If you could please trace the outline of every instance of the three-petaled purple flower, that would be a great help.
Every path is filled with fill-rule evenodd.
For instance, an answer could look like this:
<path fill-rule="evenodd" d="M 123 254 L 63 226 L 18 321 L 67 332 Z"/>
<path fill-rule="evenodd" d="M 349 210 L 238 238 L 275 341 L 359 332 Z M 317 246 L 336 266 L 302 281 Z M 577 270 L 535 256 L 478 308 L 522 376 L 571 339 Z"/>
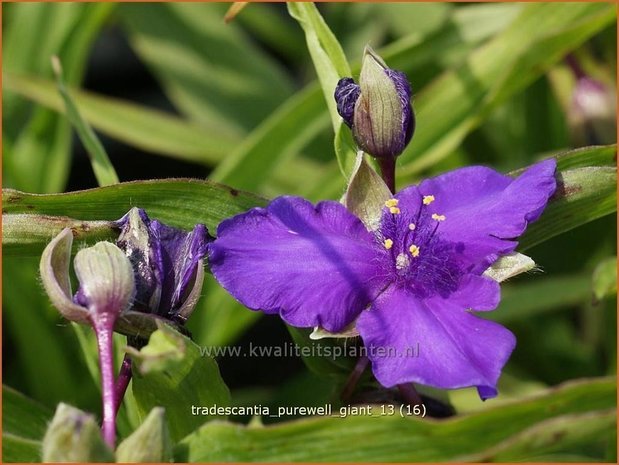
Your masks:
<path fill-rule="evenodd" d="M 245 306 L 271 314 L 278 314 L 290 325 L 300 327 L 321 327 L 331 332 L 338 332 L 354 323 L 366 347 L 376 379 L 386 387 L 412 382 L 443 388 L 477 387 L 482 399 L 495 396 L 497 380 L 515 345 L 514 335 L 498 324 L 478 317 L 469 310 L 486 311 L 496 308 L 500 295 L 499 284 L 482 274 L 498 258 L 513 251 L 528 224 L 540 216 L 555 188 L 555 161 L 550 159 L 532 166 L 515 179 L 483 167 L 462 168 L 406 188 L 385 203 L 379 228 L 372 232 L 342 205 L 333 201 L 323 201 L 314 206 L 303 198 L 287 196 L 276 198 L 265 208 L 256 208 L 220 223 L 218 237 L 209 247 L 209 262 L 215 278 Z M 411 348 L 420 350 L 411 357 Z"/>

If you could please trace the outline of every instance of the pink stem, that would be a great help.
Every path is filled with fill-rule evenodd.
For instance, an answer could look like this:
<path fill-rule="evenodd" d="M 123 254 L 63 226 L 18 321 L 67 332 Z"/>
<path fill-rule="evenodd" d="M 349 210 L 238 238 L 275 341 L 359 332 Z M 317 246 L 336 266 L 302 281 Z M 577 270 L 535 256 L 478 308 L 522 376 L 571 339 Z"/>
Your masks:
<path fill-rule="evenodd" d="M 407 404 L 412 406 L 416 405 L 420 405 L 423 403 L 420 396 L 412 383 L 401 384 L 397 385 L 398 388 L 403 398 Z"/>
<path fill-rule="evenodd" d="M 104 313 L 93 318 L 93 329 L 95 330 L 98 346 L 101 375 L 103 410 L 102 433 L 104 439 L 111 448 L 114 449 L 116 436 L 116 429 L 115 418 L 117 404 L 114 380 L 113 336 L 114 320 L 115 319 Z"/>
<path fill-rule="evenodd" d="M 343 389 L 341 395 L 341 399 L 346 402 L 352 395 L 355 389 L 360 378 L 367 367 L 369 362 L 368 356 L 361 356 L 358 360 L 353 370 L 349 376 Z"/>
<path fill-rule="evenodd" d="M 132 365 L 131 358 L 127 355 L 125 355 L 122 362 L 117 380 L 116 381 L 115 388 L 116 402 L 115 413 L 117 414 L 120 407 L 130 381 L 132 376 L 132 372 L 131 365 Z"/>

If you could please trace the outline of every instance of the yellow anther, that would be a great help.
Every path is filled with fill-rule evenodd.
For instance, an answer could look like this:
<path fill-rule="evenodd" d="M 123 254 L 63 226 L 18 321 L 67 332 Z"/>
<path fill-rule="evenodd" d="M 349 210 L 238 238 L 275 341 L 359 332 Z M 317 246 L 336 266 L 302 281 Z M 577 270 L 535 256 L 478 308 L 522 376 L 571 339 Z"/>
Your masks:
<path fill-rule="evenodd" d="M 427 195 L 423 197 L 423 203 L 424 205 L 428 205 L 432 203 L 435 199 L 436 198 L 432 195 Z"/>
<path fill-rule="evenodd" d="M 393 207 L 397 207 L 399 200 L 394 198 L 385 201 L 385 206 L 390 208 Z"/>
<path fill-rule="evenodd" d="M 393 240 L 389 239 L 385 239 L 384 242 L 384 247 L 388 250 L 392 248 L 393 244 Z"/>
<path fill-rule="evenodd" d="M 401 213 L 400 208 L 392 206 L 394 207 L 389 207 L 389 210 L 391 214 L 399 214 Z"/>
<path fill-rule="evenodd" d="M 416 225 L 414 223 L 410 223 L 408 227 L 409 227 L 409 230 L 414 231 L 416 229 Z"/>
<path fill-rule="evenodd" d="M 440 221 L 444 221 L 446 219 L 445 215 L 440 215 L 436 213 L 435 213 L 433 214 L 432 215 L 432 219 L 433 219 L 440 222 Z"/>
<path fill-rule="evenodd" d="M 414 244 L 410 246 L 409 250 L 412 256 L 414 257 L 418 257 L 420 253 L 420 248 L 416 245 Z"/>

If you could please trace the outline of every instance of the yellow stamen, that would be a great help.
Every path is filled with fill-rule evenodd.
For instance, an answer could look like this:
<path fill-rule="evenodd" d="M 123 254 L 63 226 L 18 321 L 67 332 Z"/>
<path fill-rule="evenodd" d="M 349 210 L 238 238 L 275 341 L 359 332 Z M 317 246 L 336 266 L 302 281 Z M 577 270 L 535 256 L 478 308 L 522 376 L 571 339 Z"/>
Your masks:
<path fill-rule="evenodd" d="M 408 227 L 409 227 L 409 230 L 414 231 L 416 229 L 416 225 L 414 223 L 410 223 Z"/>
<path fill-rule="evenodd" d="M 399 208 L 397 207 L 389 207 L 389 210 L 391 214 L 400 214 L 401 212 Z"/>
<path fill-rule="evenodd" d="M 416 245 L 414 244 L 410 246 L 409 250 L 412 256 L 414 257 L 418 257 L 420 253 L 420 248 Z"/>
<path fill-rule="evenodd" d="M 428 205 L 432 203 L 435 199 L 436 198 L 432 195 L 427 195 L 423 197 L 423 203 L 424 205 Z"/>
<path fill-rule="evenodd" d="M 384 242 L 384 247 L 388 250 L 392 248 L 393 244 L 393 240 L 389 239 L 385 239 Z"/>
<path fill-rule="evenodd" d="M 385 201 L 385 206 L 390 208 L 393 207 L 397 207 L 399 200 L 394 198 Z"/>
<path fill-rule="evenodd" d="M 440 222 L 440 221 L 444 221 L 446 219 L 445 215 L 440 215 L 436 213 L 435 213 L 433 214 L 432 215 L 432 219 L 433 219 Z"/>

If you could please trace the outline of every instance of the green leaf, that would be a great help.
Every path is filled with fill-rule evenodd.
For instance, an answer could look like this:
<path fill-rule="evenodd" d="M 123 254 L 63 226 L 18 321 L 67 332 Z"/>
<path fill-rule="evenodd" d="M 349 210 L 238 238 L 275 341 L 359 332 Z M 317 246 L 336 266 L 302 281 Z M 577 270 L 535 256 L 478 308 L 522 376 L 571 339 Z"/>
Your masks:
<path fill-rule="evenodd" d="M 563 415 L 543 421 L 515 435 L 484 452 L 473 457 L 467 457 L 466 461 L 489 462 L 533 461 L 533 458 L 544 454 L 559 453 L 563 454 L 578 453 L 585 449 L 589 449 L 593 445 L 605 444 L 609 439 L 609 432 L 616 428 L 616 409 L 609 409 L 579 414 Z"/>
<path fill-rule="evenodd" d="M 45 244 L 58 234 L 65 228 L 70 228 L 75 238 L 81 239 L 87 237 L 92 241 L 108 239 L 114 235 L 115 230 L 112 224 L 106 221 L 83 221 L 61 216 L 51 216 L 31 214 L 5 214 L 3 218 L 3 237 L 5 254 L 11 255 L 13 250 L 18 250 L 35 255 L 41 252 L 41 244 Z"/>
<path fill-rule="evenodd" d="M 236 150 L 232 151 L 215 169 L 210 175 L 210 179 L 244 189 L 255 190 L 271 176 L 271 171 L 304 148 L 307 143 L 321 130 L 326 126 L 327 120 L 321 113 L 324 105 L 316 96 L 314 87 L 309 87 L 296 94 L 282 105 L 259 126 L 246 137 Z M 295 171 L 299 169 L 291 162 L 286 169 Z"/>
<path fill-rule="evenodd" d="M 372 462 L 463 461 L 489 455 L 493 447 L 503 444 L 501 451 L 513 461 L 525 460 L 535 454 L 570 452 L 573 444 L 585 444 L 595 452 L 602 454 L 599 450 L 612 435 L 613 425 L 608 410 L 615 407 L 616 395 L 616 381 L 614 377 L 575 382 L 547 390 L 535 396 L 474 413 L 444 420 L 436 420 L 393 416 L 369 417 L 361 415 L 344 418 L 331 418 L 317 417 L 271 426 L 252 428 L 230 423 L 209 423 L 182 440 L 175 450 L 176 461 L 215 461 L 290 462 L 294 461 L 333 462 L 343 461 Z M 527 448 L 521 437 L 530 437 L 538 426 L 553 419 L 557 422 L 549 424 L 556 435 L 544 435 Z M 577 423 L 586 418 L 588 427 L 597 434 L 593 437 L 585 432 L 577 434 Z M 556 441 L 557 434 L 561 437 L 566 434 L 565 441 Z M 374 406 L 373 413 L 380 414 L 380 406 Z"/>
<path fill-rule="evenodd" d="M 138 352 L 133 349 L 130 353 L 134 361 L 132 389 L 140 414 L 144 417 L 156 406 L 164 407 L 169 421 L 171 436 L 175 441 L 190 433 L 211 417 L 193 414 L 192 407 L 228 406 L 230 402 L 230 394 L 220 375 L 216 362 L 211 357 L 201 353 L 201 349 L 189 339 L 165 325 L 160 325 L 160 329 L 153 333 L 148 344 Z"/>
<path fill-rule="evenodd" d="M 414 106 L 418 121 L 418 126 L 413 140 L 400 158 L 399 179 L 406 183 L 418 172 L 428 168 L 453 152 L 467 135 L 485 119 L 493 109 L 533 81 L 568 52 L 611 23 L 615 17 L 615 7 L 609 4 L 578 3 L 564 4 L 535 3 L 524 6 L 520 14 L 507 29 L 469 55 L 464 63 L 438 77 L 415 97 Z"/>
<path fill-rule="evenodd" d="M 616 167 L 583 167 L 567 170 L 557 174 L 558 182 L 557 190 L 551 199 L 543 214 L 541 219 L 529 226 L 526 232 L 519 241 L 519 250 L 524 250 L 566 231 L 616 211 L 617 205 L 616 182 Z"/>
<path fill-rule="evenodd" d="M 227 5 L 223 4 L 185 3 L 152 5 L 136 4 L 120 4 L 118 12 L 133 48 L 142 61 L 150 68 L 163 85 L 166 94 L 183 114 L 211 129 L 238 135 L 259 123 L 290 94 L 292 88 L 290 80 L 277 63 L 245 35 L 234 22 L 226 25 L 223 20 Z"/>
<path fill-rule="evenodd" d="M 94 400 L 89 390 L 83 390 L 81 374 L 83 367 L 79 355 L 74 346 L 75 340 L 69 328 L 63 329 L 59 313 L 50 305 L 49 300 L 42 290 L 38 291 L 40 284 L 38 272 L 39 258 L 9 257 L 3 256 L 3 318 L 6 334 L 10 334 L 14 345 L 13 360 L 16 370 L 12 370 L 10 365 L 5 368 L 5 374 L 27 385 L 32 396 L 47 405 L 55 405 L 60 401 L 69 397 L 80 403 Z"/>
<path fill-rule="evenodd" d="M 314 3 L 310 2 L 287 3 L 288 11 L 292 17 L 296 19 L 304 30 L 307 44 L 323 93 L 335 132 L 342 122 L 337 110 L 336 104 L 333 95 L 338 80 L 343 77 L 352 76 L 352 72 L 340 44 L 320 14 Z"/>
<path fill-rule="evenodd" d="M 204 223 L 214 233 L 218 225 L 223 219 L 245 211 L 251 207 L 265 205 L 266 201 L 260 197 L 207 181 L 170 179 L 159 181 L 136 181 L 99 188 L 63 194 L 45 195 L 28 194 L 8 189 L 3 190 L 3 219 L 6 223 L 3 229 L 3 237 L 11 238 L 11 246 L 4 249 L 4 253 L 40 253 L 59 226 L 54 224 L 56 220 L 63 224 L 75 221 L 56 217 L 70 214 L 78 218 L 87 226 L 80 237 L 85 240 L 99 240 L 105 236 L 99 228 L 90 228 L 89 220 L 102 219 L 116 220 L 122 217 L 131 207 L 136 206 L 145 209 L 150 216 L 173 226 L 191 229 L 197 223 Z M 38 219 L 29 217 L 34 223 L 48 226 L 33 236 L 19 238 L 19 230 L 28 227 L 23 221 L 19 223 L 14 215 L 24 213 L 43 215 Z M 45 231 L 49 232 L 46 240 Z"/>
<path fill-rule="evenodd" d="M 541 276 L 529 282 L 519 283 L 505 283 L 502 287 L 502 294 L 500 306 L 494 312 L 485 312 L 484 317 L 503 323 L 510 323 L 530 319 L 539 314 L 554 311 L 559 311 L 587 301 L 590 297 L 590 283 L 588 277 L 583 274 L 546 277 Z"/>
<path fill-rule="evenodd" d="M 115 184 L 119 182 L 118 177 L 103 146 L 90 126 L 84 120 L 66 88 L 60 61 L 56 55 L 52 59 L 52 66 L 56 75 L 57 85 L 59 91 L 64 101 L 68 118 L 71 122 L 87 152 L 90 156 L 90 159 L 94 174 L 100 186 Z"/>
<path fill-rule="evenodd" d="M 53 412 L 4 384 L 2 390 L 2 402 L 3 406 L 2 419 L 2 457 L 4 462 L 35 462 L 40 461 L 41 440 L 52 416 Z"/>
<path fill-rule="evenodd" d="M 617 257 L 613 256 L 605 259 L 598 264 L 594 270 L 592 278 L 593 295 L 596 300 L 599 301 L 611 295 L 616 295 L 617 291 Z"/>
<path fill-rule="evenodd" d="M 293 2 L 286 5 L 291 16 L 296 19 L 304 30 L 307 44 L 327 105 L 335 134 L 338 135 L 342 129 L 343 121 L 337 111 L 337 107 L 333 95 L 336 85 L 340 78 L 352 76 L 352 72 L 341 46 L 318 11 L 314 3 L 308 2 Z M 336 143 L 335 148 L 337 159 L 344 176 L 348 177 L 355 159 L 356 151 L 341 143 Z"/>
<path fill-rule="evenodd" d="M 197 163 L 214 164 L 226 157 L 236 144 L 237 135 L 210 129 L 202 125 L 156 110 L 145 107 L 126 101 L 104 96 L 73 88 L 68 88 L 86 121 L 102 133 L 143 150 Z M 54 86 L 53 82 L 36 77 L 5 72 L 3 76 L 3 84 L 5 88 L 44 106 L 60 112 L 64 112 L 64 105 Z"/>

